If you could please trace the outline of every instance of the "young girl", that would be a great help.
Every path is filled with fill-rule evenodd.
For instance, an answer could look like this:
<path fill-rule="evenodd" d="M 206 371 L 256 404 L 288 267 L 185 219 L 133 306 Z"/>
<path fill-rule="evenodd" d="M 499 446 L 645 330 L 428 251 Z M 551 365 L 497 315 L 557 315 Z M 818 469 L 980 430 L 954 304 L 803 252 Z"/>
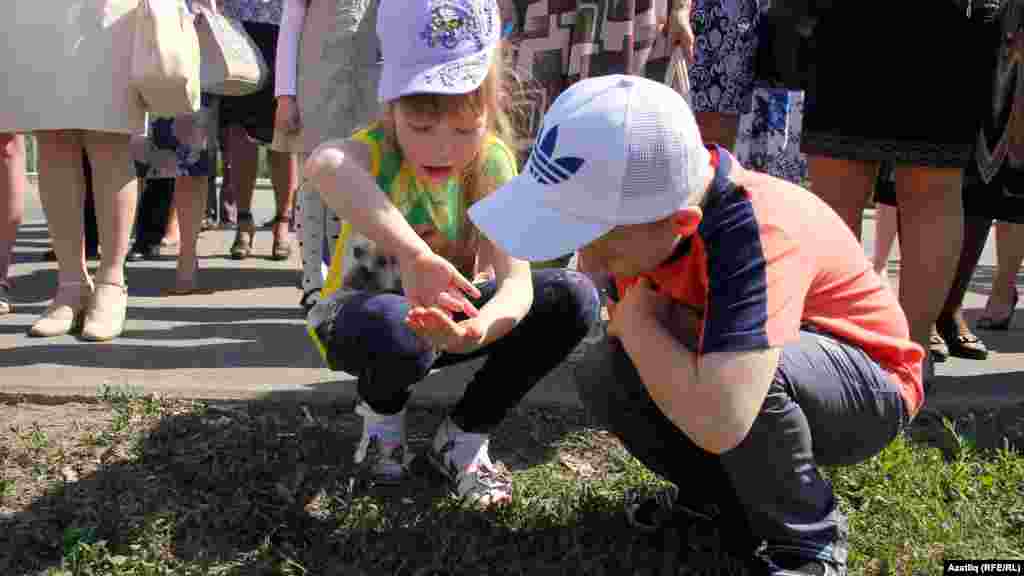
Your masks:
<path fill-rule="evenodd" d="M 489 460 L 488 434 L 534 385 L 567 357 L 599 318 L 598 293 L 584 275 L 561 269 L 531 271 L 528 263 L 510 257 L 477 232 L 465 217 L 469 206 L 516 175 L 516 159 L 501 138 L 510 134 L 501 105 L 500 17 L 495 0 L 421 0 L 380 4 L 377 28 L 384 56 L 378 99 L 386 105 L 382 120 L 342 142 L 329 142 L 314 151 L 305 170 L 327 204 L 345 219 L 322 299 L 309 313 L 309 329 L 331 368 L 356 375 L 364 428 L 355 459 L 368 467 L 379 481 L 399 481 L 407 466 L 404 409 L 411 388 L 433 369 L 486 355 L 487 360 L 449 416 L 440 424 L 426 457 L 451 481 L 454 494 L 482 507 L 507 502 L 511 496 L 510 480 Z M 357 281 L 396 260 L 404 293 L 359 291 Z M 369 246 L 359 235 L 375 243 L 377 258 L 367 258 Z M 471 283 L 465 278 L 492 269 Z"/>

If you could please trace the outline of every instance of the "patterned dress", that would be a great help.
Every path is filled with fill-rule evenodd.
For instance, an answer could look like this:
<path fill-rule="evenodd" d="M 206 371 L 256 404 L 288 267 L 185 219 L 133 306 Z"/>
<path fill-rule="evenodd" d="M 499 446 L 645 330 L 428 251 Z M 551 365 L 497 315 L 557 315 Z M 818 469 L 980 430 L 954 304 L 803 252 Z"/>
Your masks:
<path fill-rule="evenodd" d="M 263 23 L 276 25 L 280 23 L 282 12 L 282 0 L 220 0 L 218 6 L 221 12 L 227 16 L 246 22 Z"/>

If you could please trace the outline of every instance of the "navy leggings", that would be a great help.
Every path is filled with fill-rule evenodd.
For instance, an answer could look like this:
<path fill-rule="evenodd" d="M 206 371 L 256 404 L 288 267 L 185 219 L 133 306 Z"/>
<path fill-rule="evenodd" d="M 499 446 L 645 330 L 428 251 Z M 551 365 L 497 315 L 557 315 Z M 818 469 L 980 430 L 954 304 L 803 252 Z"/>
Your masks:
<path fill-rule="evenodd" d="M 564 360 L 599 321 L 600 306 L 597 291 L 587 275 L 564 269 L 546 269 L 532 271 L 534 298 L 530 311 L 517 326 L 502 338 L 470 354 L 436 353 L 403 322 L 410 308 L 408 299 L 398 294 L 362 293 L 351 296 L 339 309 L 335 318 L 333 337 L 327 351 L 331 366 L 358 377 L 358 394 L 378 414 L 395 414 L 404 407 L 410 396 L 409 388 L 426 377 L 431 370 L 485 356 L 487 360 L 468 385 L 465 393 L 452 412 L 451 418 L 462 430 L 484 433 L 496 426 L 530 389 Z M 472 301 L 479 309 L 493 297 L 497 289 L 495 281 L 477 284 L 482 297 Z M 457 321 L 466 317 L 455 315 Z"/>

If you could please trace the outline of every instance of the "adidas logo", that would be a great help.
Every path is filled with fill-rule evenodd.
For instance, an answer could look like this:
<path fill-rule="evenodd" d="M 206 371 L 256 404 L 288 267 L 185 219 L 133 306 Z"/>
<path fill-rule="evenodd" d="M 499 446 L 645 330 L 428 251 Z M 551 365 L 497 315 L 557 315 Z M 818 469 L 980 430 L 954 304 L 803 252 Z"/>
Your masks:
<path fill-rule="evenodd" d="M 541 183 L 547 185 L 563 183 L 576 173 L 583 166 L 584 162 L 582 158 L 571 156 L 565 156 L 553 159 L 553 154 L 557 144 L 559 127 L 556 125 L 547 131 L 540 143 L 540 147 L 535 147 L 530 155 L 528 168 L 532 176 Z"/>

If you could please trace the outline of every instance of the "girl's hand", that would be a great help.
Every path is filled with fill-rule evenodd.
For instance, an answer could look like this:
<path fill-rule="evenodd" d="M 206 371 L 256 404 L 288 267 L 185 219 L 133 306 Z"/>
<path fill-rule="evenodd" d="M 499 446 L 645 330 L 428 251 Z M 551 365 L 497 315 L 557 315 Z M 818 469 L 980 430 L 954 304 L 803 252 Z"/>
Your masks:
<path fill-rule="evenodd" d="M 445 312 L 436 308 L 415 307 L 408 312 L 406 319 L 406 323 L 416 334 L 441 351 L 457 354 L 467 354 L 480 348 L 483 342 L 484 332 L 474 317 L 457 323 Z"/>
<path fill-rule="evenodd" d="M 413 307 L 435 308 L 452 313 L 463 313 L 472 319 L 480 313 L 465 294 L 477 299 L 481 296 L 479 290 L 468 280 L 447 260 L 428 249 L 410 258 L 399 258 L 399 264 L 403 291 Z"/>
<path fill-rule="evenodd" d="M 302 125 L 299 107 L 294 96 L 286 95 L 282 95 L 277 98 L 277 103 L 275 115 L 275 127 L 288 135 L 297 133 L 302 129 Z"/>

